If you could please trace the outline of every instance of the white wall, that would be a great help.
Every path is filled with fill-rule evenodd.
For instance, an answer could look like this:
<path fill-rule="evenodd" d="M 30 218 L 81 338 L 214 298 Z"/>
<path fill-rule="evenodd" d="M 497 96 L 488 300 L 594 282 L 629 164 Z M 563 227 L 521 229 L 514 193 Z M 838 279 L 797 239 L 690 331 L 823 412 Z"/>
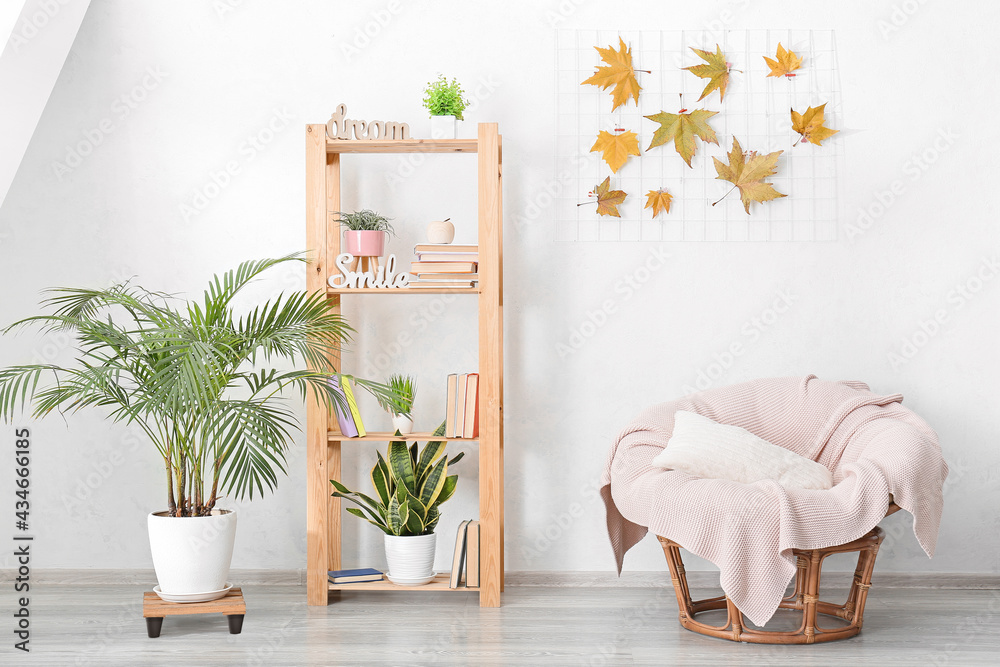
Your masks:
<path fill-rule="evenodd" d="M 427 135 L 419 91 L 441 70 L 485 96 L 468 121 L 498 121 L 504 138 L 506 237 L 506 335 L 507 567 L 512 570 L 610 570 L 613 565 L 595 485 L 609 445 L 620 428 L 643 406 L 675 397 L 736 340 L 746 348 L 716 383 L 804 373 L 868 381 L 876 391 L 898 392 L 937 429 L 952 468 L 938 557 L 928 562 L 896 516 L 880 569 L 997 572 L 1000 462 L 996 437 L 1000 280 L 992 279 L 962 306 L 950 293 L 1000 254 L 995 199 L 997 129 L 987 112 L 998 100 L 997 89 L 984 78 L 1000 8 L 989 3 L 845 2 L 619 2 L 411 2 L 393 14 L 383 2 L 137 2 L 94 0 L 0 215 L 1 322 L 35 313 L 39 290 L 53 285 L 100 285 L 132 275 L 151 288 L 196 294 L 210 275 L 245 260 L 304 247 L 303 125 L 325 121 L 336 104 L 344 101 L 352 118 L 409 120 L 415 135 Z M 860 237 L 818 244 L 556 244 L 537 203 L 554 175 L 554 18 L 561 27 L 681 28 L 835 28 L 848 126 L 845 226 L 898 180 L 903 191 Z M 38 567 L 149 567 L 143 515 L 162 504 L 160 472 L 152 449 L 92 413 L 34 423 L 33 503 Z M 443 375 L 475 366 L 474 316 L 471 302 L 398 297 L 347 311 L 366 342 L 354 346 L 354 366 L 364 373 L 406 328 L 425 328 L 425 338 L 394 355 L 391 368 L 419 375 L 418 427 L 431 427 L 442 410 Z M 430 159 L 392 189 L 380 170 L 401 168 L 397 157 L 346 159 L 344 206 L 384 209 L 403 231 L 391 249 L 405 257 L 427 221 L 451 215 L 467 238 L 474 228 L 474 161 Z M 291 475 L 273 496 L 243 506 L 235 567 L 292 568 L 305 566 L 304 449 L 301 437 L 290 456 Z M 0 342 L 0 365 L 40 356 L 65 358 L 63 341 L 22 336 Z M 444 544 L 458 521 L 476 513 L 475 456 L 463 463 L 459 498 L 445 507 Z M 377 561 L 379 536 L 351 519 L 346 532 L 348 565 Z M 609 298 L 617 310 L 578 350 L 562 358 L 556 350 Z M 888 357 L 941 309 L 948 319 L 911 359 L 894 368 Z M 794 307 L 753 340 L 743 333 L 744 322 L 762 315 L 780 291 L 791 291 Z M 656 251 L 671 256 L 636 292 L 615 289 Z M 628 556 L 626 568 L 663 570 L 662 553 L 650 539 Z M 351 445 L 346 459 L 350 484 L 365 478 L 371 448 Z M 350 61 L 343 53 L 358 31 L 380 16 L 391 18 Z M 281 269 L 256 294 L 304 286 L 303 272 Z M 60 174 L 54 165 L 84 140 L 98 145 Z M 180 211 L 199 191 L 217 195 L 188 220 Z M 232 160 L 240 170 L 218 191 L 212 177 Z M 894 6 L 917 9 L 885 37 Z M 911 178 L 914 158 L 935 161 Z M 275 129 L 259 151 L 247 141 Z M 934 146 L 941 132 L 957 135 L 949 146 Z"/>

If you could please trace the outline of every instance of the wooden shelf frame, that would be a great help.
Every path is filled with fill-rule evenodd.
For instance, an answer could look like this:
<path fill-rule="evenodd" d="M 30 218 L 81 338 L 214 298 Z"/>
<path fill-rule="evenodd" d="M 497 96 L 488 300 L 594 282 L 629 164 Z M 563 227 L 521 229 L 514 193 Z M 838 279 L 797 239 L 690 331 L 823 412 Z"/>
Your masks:
<path fill-rule="evenodd" d="M 480 591 L 480 587 L 471 587 L 463 586 L 456 588 L 450 588 L 450 573 L 436 573 L 434 580 L 426 584 L 418 586 L 402 586 L 385 579 L 381 581 L 340 584 L 328 584 L 328 590 L 333 591 L 389 591 L 412 592 L 473 592 Z"/>
<path fill-rule="evenodd" d="M 479 123 L 476 139 L 383 141 L 327 140 L 325 124 L 306 125 L 306 229 L 311 261 L 307 270 L 307 290 L 326 294 L 332 310 L 340 314 L 342 298 L 361 294 L 465 293 L 478 295 L 480 435 L 478 439 L 447 439 L 458 442 L 479 442 L 480 586 L 478 590 L 482 607 L 499 607 L 504 584 L 503 321 L 502 141 L 496 123 Z M 340 226 L 332 222 L 332 213 L 341 210 L 341 155 L 372 153 L 422 153 L 476 153 L 478 165 L 478 234 L 479 256 L 478 287 L 470 289 L 333 289 L 327 284 L 340 249 Z M 327 605 L 330 590 L 405 590 L 410 591 L 471 590 L 441 588 L 438 581 L 419 587 L 402 587 L 383 581 L 368 586 L 328 584 L 327 570 L 341 570 L 341 500 L 330 496 L 330 479 L 341 478 L 341 439 L 337 438 L 336 423 L 321 404 L 311 400 L 307 404 L 307 596 L 309 605 Z M 390 434 L 375 433 L 342 441 L 385 441 Z M 414 434 L 408 438 L 426 440 L 426 434 Z M 339 354 L 332 362 L 340 369 Z"/>

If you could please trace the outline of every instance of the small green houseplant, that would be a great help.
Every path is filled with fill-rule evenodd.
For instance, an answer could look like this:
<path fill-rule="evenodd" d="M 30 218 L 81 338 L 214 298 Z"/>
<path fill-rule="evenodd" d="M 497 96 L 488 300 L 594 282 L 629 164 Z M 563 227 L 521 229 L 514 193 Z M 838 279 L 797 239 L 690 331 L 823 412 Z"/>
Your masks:
<path fill-rule="evenodd" d="M 408 375 L 394 374 L 388 378 L 386 384 L 397 398 L 399 403 L 386 403 L 381 406 L 392 415 L 393 429 L 403 435 L 411 433 L 413 428 L 412 413 L 416 390 L 414 377 Z"/>
<path fill-rule="evenodd" d="M 423 104 L 430 114 L 431 118 L 431 133 L 433 138 L 455 138 L 456 121 L 464 120 L 463 114 L 468 105 L 468 101 L 465 97 L 465 93 L 458 81 L 454 78 L 449 81 L 442 75 L 435 81 L 429 82 L 424 91 Z"/>
<path fill-rule="evenodd" d="M 344 234 L 344 251 L 358 257 L 379 257 L 384 254 L 386 237 L 390 235 L 395 235 L 395 231 L 390 223 L 390 219 L 370 209 L 365 209 L 351 213 L 336 212 L 338 222 L 346 228 Z"/>
<path fill-rule="evenodd" d="M 432 580 L 435 542 L 434 530 L 440 518 L 440 506 L 454 495 L 457 485 L 458 475 L 448 475 L 449 468 L 465 455 L 461 452 L 449 460 L 445 455 L 445 441 L 429 441 L 422 450 L 414 442 L 409 448 L 404 441 L 391 442 L 385 457 L 379 452 L 377 462 L 370 474 L 376 497 L 352 491 L 337 480 L 330 480 L 334 488 L 333 496 L 347 500 L 357 505 L 346 509 L 349 513 L 368 521 L 383 531 L 390 580 L 403 585 L 418 585 Z M 445 428 L 443 422 L 432 435 L 443 436 Z"/>
<path fill-rule="evenodd" d="M 350 337 L 351 327 L 329 308 L 324 293 L 296 292 L 277 296 L 237 316 L 232 301 L 246 285 L 273 266 L 305 260 L 297 254 L 275 259 L 248 261 L 212 280 L 201 300 L 178 304 L 177 298 L 126 283 L 104 289 L 56 288 L 43 303 L 52 312 L 20 320 L 2 330 L 3 334 L 34 325 L 45 331 L 68 330 L 78 341 L 75 365 L 32 364 L 0 369 L 0 418 L 10 422 L 17 406 L 34 405 L 33 416 L 93 407 L 105 409 L 113 421 L 139 425 L 164 461 L 166 510 L 148 515 L 155 567 L 162 591 L 177 595 L 221 590 L 227 570 L 235 535 L 235 513 L 215 507 L 227 493 L 238 499 L 273 489 L 285 463 L 293 432 L 298 429 L 296 415 L 281 394 L 289 389 L 331 405 L 344 401 L 330 386 L 330 379 L 338 375 L 329 360 Z M 389 387 L 356 378 L 356 384 L 373 394 L 382 404 L 398 404 Z M 308 363 L 306 370 L 264 367 L 277 360 Z M 212 557 L 226 563 L 211 577 Z M 184 531 L 221 537 L 192 540 Z"/>

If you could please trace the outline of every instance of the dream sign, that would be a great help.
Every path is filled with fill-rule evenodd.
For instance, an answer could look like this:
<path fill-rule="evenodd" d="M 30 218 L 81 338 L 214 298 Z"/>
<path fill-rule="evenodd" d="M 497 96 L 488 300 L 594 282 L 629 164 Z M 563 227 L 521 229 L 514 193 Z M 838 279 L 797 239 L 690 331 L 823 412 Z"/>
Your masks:
<path fill-rule="evenodd" d="M 409 124 L 392 121 L 374 121 L 354 120 L 346 118 L 346 104 L 340 103 L 326 125 L 327 136 L 331 139 L 349 140 L 353 131 L 354 138 L 358 140 L 402 140 L 409 139 Z"/>

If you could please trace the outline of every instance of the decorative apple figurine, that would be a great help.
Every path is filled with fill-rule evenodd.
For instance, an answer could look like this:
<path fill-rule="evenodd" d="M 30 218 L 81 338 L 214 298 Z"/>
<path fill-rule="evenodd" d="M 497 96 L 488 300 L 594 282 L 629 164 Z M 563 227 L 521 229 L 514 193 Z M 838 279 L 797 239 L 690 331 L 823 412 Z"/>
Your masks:
<path fill-rule="evenodd" d="M 448 244 L 453 241 L 455 234 L 455 226 L 450 221 L 450 217 L 442 221 L 434 221 L 429 223 L 427 230 L 428 241 L 433 244 Z"/>

